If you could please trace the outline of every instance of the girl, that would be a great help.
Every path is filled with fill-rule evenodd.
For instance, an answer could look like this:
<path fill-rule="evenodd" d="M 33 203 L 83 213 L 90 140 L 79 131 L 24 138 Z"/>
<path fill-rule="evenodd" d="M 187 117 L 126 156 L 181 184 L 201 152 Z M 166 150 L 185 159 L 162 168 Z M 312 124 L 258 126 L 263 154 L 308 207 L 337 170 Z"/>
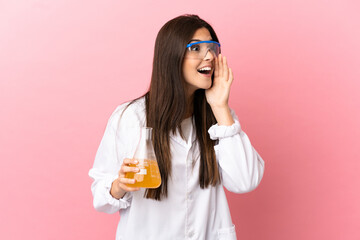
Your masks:
<path fill-rule="evenodd" d="M 116 239 L 164 239 L 168 240 L 181 239 L 236 239 L 235 228 L 232 222 L 223 186 L 233 193 L 243 193 L 251 191 L 257 187 L 262 178 L 264 170 L 264 162 L 251 144 L 246 134 L 242 131 L 236 114 L 228 106 L 230 87 L 233 80 L 233 73 L 228 67 L 226 58 L 220 54 L 220 44 L 212 27 L 206 22 L 195 15 L 183 15 L 169 21 L 160 30 L 156 39 L 151 82 L 149 90 L 144 96 L 118 106 L 109 119 L 104 135 L 97 152 L 93 168 L 88 173 L 94 181 L 91 187 L 95 209 L 108 213 L 120 212 L 121 216 L 117 230 Z M 127 172 L 139 172 L 139 168 L 129 166 L 138 163 L 132 158 L 137 143 L 135 131 L 144 126 L 153 127 L 153 142 L 162 181 L 160 188 L 148 189 L 131 187 L 135 180 L 124 177 Z"/>

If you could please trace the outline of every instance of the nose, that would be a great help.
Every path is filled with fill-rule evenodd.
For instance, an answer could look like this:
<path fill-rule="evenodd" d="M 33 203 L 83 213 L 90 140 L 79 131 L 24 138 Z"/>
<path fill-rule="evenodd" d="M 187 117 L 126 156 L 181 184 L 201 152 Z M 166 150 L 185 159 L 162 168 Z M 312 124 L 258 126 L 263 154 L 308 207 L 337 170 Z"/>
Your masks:
<path fill-rule="evenodd" d="M 215 57 L 215 53 L 209 49 L 207 49 L 207 51 L 204 57 L 204 60 L 208 60 L 212 61 Z"/>

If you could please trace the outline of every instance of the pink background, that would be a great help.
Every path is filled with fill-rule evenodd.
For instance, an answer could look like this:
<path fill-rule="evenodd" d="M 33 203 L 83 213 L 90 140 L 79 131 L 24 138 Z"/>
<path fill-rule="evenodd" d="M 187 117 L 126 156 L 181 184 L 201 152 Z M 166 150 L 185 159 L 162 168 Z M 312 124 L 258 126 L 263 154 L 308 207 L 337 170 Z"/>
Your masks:
<path fill-rule="evenodd" d="M 356 1 L 273 0 L 209 1 L 146 1 L 130 3 L 118 0 L 86 1 L 61 0 L 55 1 L 36 0 L 8 1 L 0 1 L 0 166 L 1 170 L 0 239 L 114 239 L 119 216 L 96 212 L 93 208 L 88 174 L 109 117 L 117 105 L 143 94 L 148 88 L 151 72 L 154 41 L 157 33 L 165 22 L 183 13 L 195 13 L 212 24 L 218 35 L 235 76 L 230 99 L 231 107 L 236 110 L 243 128 L 266 163 L 265 175 L 259 187 L 254 192 L 238 195 L 228 192 L 228 199 L 239 239 L 360 239 L 359 227 L 360 217 L 359 157 L 360 119 L 360 4 Z"/>

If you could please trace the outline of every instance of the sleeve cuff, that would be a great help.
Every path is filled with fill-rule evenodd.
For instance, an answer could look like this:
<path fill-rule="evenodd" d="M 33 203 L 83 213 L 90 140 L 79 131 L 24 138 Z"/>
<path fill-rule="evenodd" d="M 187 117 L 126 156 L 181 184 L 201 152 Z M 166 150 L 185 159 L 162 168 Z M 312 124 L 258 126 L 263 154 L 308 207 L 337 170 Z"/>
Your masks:
<path fill-rule="evenodd" d="M 236 120 L 235 119 L 234 124 L 230 125 L 232 126 L 228 126 L 220 125 L 216 124 L 210 127 L 208 131 L 209 135 L 212 140 L 216 140 L 224 138 L 233 136 L 239 133 L 240 133 L 241 129 L 240 123 Z"/>
<path fill-rule="evenodd" d="M 113 181 L 119 177 L 117 176 L 112 176 L 107 178 L 106 177 L 105 184 L 106 191 L 105 195 L 106 201 L 111 205 L 120 209 L 129 207 L 130 205 L 131 194 L 127 193 L 120 199 L 119 200 L 113 197 L 110 193 L 110 191 L 112 184 Z"/>

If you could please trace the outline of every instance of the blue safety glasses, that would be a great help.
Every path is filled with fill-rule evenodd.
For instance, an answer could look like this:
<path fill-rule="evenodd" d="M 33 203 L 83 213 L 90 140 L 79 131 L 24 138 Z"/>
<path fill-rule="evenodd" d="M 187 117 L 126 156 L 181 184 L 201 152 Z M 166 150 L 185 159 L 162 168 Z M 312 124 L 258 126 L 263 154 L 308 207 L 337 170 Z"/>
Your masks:
<path fill-rule="evenodd" d="M 199 41 L 197 42 L 192 42 L 194 43 L 187 44 L 186 49 L 187 47 L 186 57 L 191 58 L 200 59 L 204 59 L 206 55 L 208 52 L 209 50 L 214 57 L 218 57 L 221 51 L 220 47 L 220 43 L 219 43 L 215 41 Z"/>

